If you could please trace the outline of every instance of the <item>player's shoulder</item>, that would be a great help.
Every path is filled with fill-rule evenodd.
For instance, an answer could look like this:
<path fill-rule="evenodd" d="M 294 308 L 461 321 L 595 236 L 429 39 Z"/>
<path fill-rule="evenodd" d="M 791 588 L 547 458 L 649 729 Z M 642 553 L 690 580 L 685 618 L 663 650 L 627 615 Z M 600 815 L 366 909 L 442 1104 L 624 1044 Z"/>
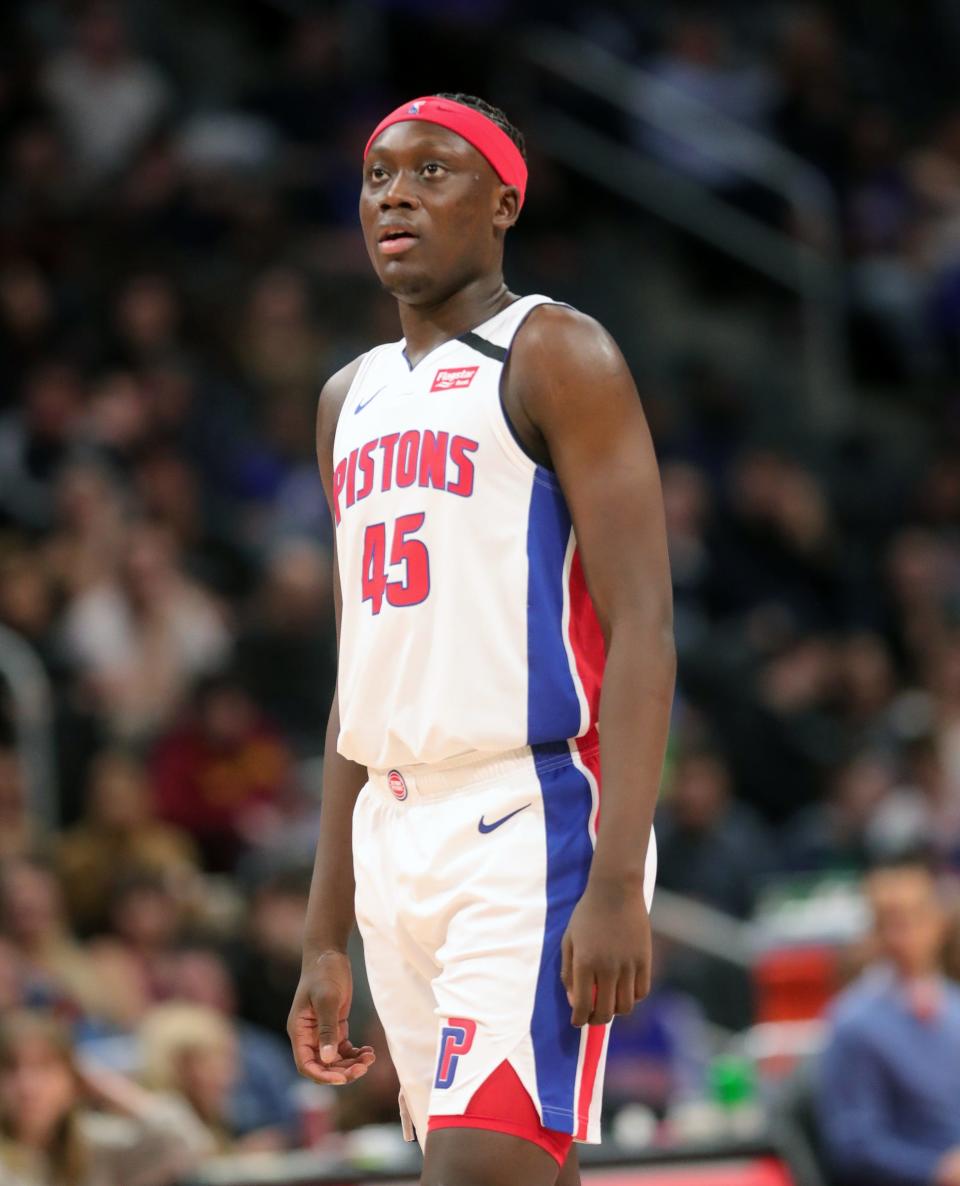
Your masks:
<path fill-rule="evenodd" d="M 887 1013 L 896 990 L 889 970 L 885 968 L 869 968 L 837 995 L 828 1011 L 830 1026 L 834 1036 L 851 1039 L 862 1037 L 871 1033 L 875 1027 L 877 1020 Z"/>
<path fill-rule="evenodd" d="M 355 358 L 328 378 L 322 387 L 318 401 L 316 423 L 316 439 L 318 454 L 322 459 L 326 454 L 332 453 L 333 441 L 340 412 L 354 382 L 370 352 L 365 352 Z"/>
<path fill-rule="evenodd" d="M 369 370 L 377 364 L 378 360 L 391 360 L 403 343 L 399 341 L 392 341 L 376 345 L 359 355 L 327 379 L 320 393 L 320 404 L 337 413 L 357 380 L 364 377 Z"/>
<path fill-rule="evenodd" d="M 332 440 L 342 407 L 355 383 L 377 355 L 386 348 L 395 344 L 387 343 L 380 346 L 376 346 L 356 357 L 328 378 L 322 387 L 318 401 L 317 418 L 317 432 L 318 444 L 326 441 L 332 444 Z"/>
<path fill-rule="evenodd" d="M 327 379 L 320 392 L 320 405 L 339 407 L 345 400 L 354 381 L 369 352 L 364 352 L 342 367 Z"/>
<path fill-rule="evenodd" d="M 505 406 L 516 415 L 518 406 L 525 418 L 543 434 L 547 425 L 557 426 L 601 406 L 618 416 L 637 402 L 637 392 L 627 364 L 613 337 L 597 319 L 570 306 L 550 303 L 536 306 L 519 329 L 512 344 L 503 386 Z"/>
<path fill-rule="evenodd" d="M 622 355 L 612 335 L 596 318 L 567 304 L 547 302 L 534 306 L 518 330 L 511 353 L 521 365 L 526 361 L 540 368 L 544 367 L 567 373 L 596 368 L 622 365 Z"/>

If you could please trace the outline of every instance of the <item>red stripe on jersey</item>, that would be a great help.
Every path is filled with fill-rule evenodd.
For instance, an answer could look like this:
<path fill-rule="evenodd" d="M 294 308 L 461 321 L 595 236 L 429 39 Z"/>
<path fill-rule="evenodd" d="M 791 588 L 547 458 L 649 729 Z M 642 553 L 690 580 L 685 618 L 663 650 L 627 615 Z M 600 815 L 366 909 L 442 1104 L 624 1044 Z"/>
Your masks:
<path fill-rule="evenodd" d="M 576 744 L 580 760 L 593 777 L 597 786 L 597 808 L 592 824 L 594 836 L 599 825 L 602 794 L 602 788 L 598 732 L 596 722 L 583 737 L 576 739 Z"/>
<path fill-rule="evenodd" d="M 605 663 L 605 645 L 597 614 L 588 590 L 579 550 L 575 547 L 571 563 L 569 582 L 569 640 L 588 705 L 589 725 L 594 725 L 598 719 L 600 691 Z"/>

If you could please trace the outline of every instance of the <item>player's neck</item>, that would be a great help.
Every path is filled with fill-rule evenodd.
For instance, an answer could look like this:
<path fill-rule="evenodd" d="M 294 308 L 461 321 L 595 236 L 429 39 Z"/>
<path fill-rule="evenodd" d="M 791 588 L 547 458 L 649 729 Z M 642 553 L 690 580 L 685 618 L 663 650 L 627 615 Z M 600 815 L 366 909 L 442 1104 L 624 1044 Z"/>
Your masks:
<path fill-rule="evenodd" d="M 406 344 L 405 352 L 411 365 L 415 365 L 432 350 L 442 343 L 465 333 L 489 319 L 517 298 L 506 287 L 501 273 L 494 276 L 486 276 L 474 281 L 434 304 L 411 305 L 401 301 L 399 305 L 400 319 Z"/>

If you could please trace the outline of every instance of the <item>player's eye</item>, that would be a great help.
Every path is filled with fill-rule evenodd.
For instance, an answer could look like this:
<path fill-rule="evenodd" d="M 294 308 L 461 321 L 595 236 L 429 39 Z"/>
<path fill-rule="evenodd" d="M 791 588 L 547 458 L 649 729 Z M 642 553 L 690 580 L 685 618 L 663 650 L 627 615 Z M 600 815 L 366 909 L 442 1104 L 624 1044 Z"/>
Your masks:
<path fill-rule="evenodd" d="M 446 171 L 444 167 L 440 162 L 434 161 L 429 161 L 423 165 L 422 172 L 430 176 L 437 176 Z"/>
<path fill-rule="evenodd" d="M 372 180 L 381 180 L 387 176 L 386 171 L 381 164 L 373 164 L 368 171 L 368 177 Z"/>

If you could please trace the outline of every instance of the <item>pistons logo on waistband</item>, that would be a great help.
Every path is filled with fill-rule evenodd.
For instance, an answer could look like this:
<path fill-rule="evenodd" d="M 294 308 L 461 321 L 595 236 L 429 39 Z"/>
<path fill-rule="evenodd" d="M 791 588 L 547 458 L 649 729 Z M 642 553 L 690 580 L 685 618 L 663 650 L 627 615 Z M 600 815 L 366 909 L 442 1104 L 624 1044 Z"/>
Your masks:
<path fill-rule="evenodd" d="M 394 797 L 399 801 L 405 800 L 408 796 L 408 789 L 404 779 L 398 770 L 393 769 L 388 772 L 387 781 L 390 790 Z"/>
<path fill-rule="evenodd" d="M 429 391 L 442 391 L 465 388 L 471 384 L 479 368 L 477 365 L 459 368 L 442 368 L 437 371 Z"/>

